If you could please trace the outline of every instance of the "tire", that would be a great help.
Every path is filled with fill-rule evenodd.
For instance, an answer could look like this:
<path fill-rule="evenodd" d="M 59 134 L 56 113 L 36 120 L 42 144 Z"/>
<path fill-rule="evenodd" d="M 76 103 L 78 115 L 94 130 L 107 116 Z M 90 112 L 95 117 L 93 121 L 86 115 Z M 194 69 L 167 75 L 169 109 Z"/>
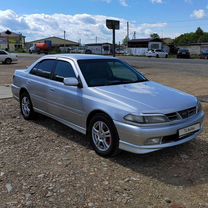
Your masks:
<path fill-rule="evenodd" d="M 157 53 L 156 58 L 159 58 L 159 55 Z"/>
<path fill-rule="evenodd" d="M 168 58 L 168 55 L 166 55 L 165 58 Z"/>
<path fill-rule="evenodd" d="M 87 50 L 86 49 L 85 54 L 92 54 L 92 51 L 91 50 Z"/>
<path fill-rule="evenodd" d="M 20 106 L 21 112 L 23 116 L 24 119 L 26 120 L 30 120 L 34 118 L 35 114 L 34 109 L 33 111 L 33 107 L 29 94 L 27 92 L 23 92 L 20 96 Z"/>
<path fill-rule="evenodd" d="M 119 143 L 119 139 L 117 131 L 115 126 L 112 120 L 106 115 L 102 113 L 99 113 L 94 116 L 91 120 L 89 124 L 87 137 L 90 139 L 91 145 L 97 154 L 104 157 L 107 157 L 115 155 L 119 153 L 119 148 L 118 150 Z"/>
<path fill-rule="evenodd" d="M 4 62 L 6 64 L 11 64 L 12 63 L 12 59 L 10 58 L 6 58 Z"/>

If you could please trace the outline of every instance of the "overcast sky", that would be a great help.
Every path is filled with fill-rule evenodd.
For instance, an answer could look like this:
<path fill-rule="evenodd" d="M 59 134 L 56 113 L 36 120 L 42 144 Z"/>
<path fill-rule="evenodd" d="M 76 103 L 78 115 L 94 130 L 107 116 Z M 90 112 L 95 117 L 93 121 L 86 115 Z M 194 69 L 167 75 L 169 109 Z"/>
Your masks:
<path fill-rule="evenodd" d="M 0 6 L 0 32 L 9 29 L 15 32 L 20 32 L 25 35 L 27 41 L 52 36 L 63 37 L 65 29 L 66 33 L 66 38 L 72 40 L 77 41 L 81 39 L 81 43 L 90 43 L 95 42 L 96 36 L 99 43 L 101 42 L 111 41 L 111 32 L 105 26 L 105 19 L 117 19 L 121 21 L 121 29 L 116 33 L 117 41 L 122 41 L 126 34 L 126 22 L 129 21 L 130 25 L 130 38 L 132 38 L 134 32 L 136 32 L 136 38 L 147 37 L 152 33 L 156 32 L 162 37 L 174 37 L 182 33 L 194 31 L 199 25 L 204 31 L 208 31 L 208 0 L 20 0 L 14 0 L 4 1 L 2 0 Z"/>

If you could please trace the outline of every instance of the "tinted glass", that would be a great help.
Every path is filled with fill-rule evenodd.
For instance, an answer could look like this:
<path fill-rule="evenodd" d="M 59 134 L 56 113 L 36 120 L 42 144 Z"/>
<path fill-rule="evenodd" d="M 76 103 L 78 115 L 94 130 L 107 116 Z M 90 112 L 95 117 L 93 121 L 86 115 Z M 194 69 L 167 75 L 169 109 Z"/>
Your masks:
<path fill-rule="evenodd" d="M 58 61 L 55 69 L 54 75 L 54 79 L 57 81 L 63 82 L 63 79 L 69 77 L 76 77 L 74 72 L 73 68 L 70 63 L 63 61 Z"/>
<path fill-rule="evenodd" d="M 118 62 L 112 62 L 108 64 L 110 65 L 110 66 L 114 77 L 118 79 L 125 79 L 127 78 L 133 81 L 135 80 L 136 82 L 137 78 L 137 74 L 136 73 L 132 73 L 132 71 L 130 70 L 126 70 L 126 66 Z"/>
<path fill-rule="evenodd" d="M 35 66 L 31 71 L 30 73 L 41 77 L 47 78 L 51 78 L 51 74 L 53 69 L 55 65 L 55 60 L 45 60 L 43 61 L 42 61 L 35 65 Z"/>
<path fill-rule="evenodd" d="M 185 49 L 179 49 L 179 52 L 189 52 L 189 50 Z"/>
<path fill-rule="evenodd" d="M 0 51 L 0 55 L 7 55 L 7 53 L 3 51 Z"/>
<path fill-rule="evenodd" d="M 128 65 L 118 60 L 108 59 L 97 59 L 93 60 L 79 60 L 78 63 L 80 67 L 82 73 L 89 87 L 100 86 L 113 85 L 122 84 L 133 83 L 147 81 L 147 80 L 144 76 L 139 73 L 134 69 Z"/>

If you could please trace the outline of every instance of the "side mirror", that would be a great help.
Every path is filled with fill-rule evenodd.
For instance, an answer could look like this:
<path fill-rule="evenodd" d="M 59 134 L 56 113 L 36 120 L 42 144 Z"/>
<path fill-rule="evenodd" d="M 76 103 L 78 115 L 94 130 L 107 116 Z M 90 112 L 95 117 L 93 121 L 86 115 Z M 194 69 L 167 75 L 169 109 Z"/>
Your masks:
<path fill-rule="evenodd" d="M 78 86 L 79 84 L 79 82 L 77 78 L 71 77 L 67 77 L 69 78 L 64 78 L 64 85 L 69 86 Z"/>

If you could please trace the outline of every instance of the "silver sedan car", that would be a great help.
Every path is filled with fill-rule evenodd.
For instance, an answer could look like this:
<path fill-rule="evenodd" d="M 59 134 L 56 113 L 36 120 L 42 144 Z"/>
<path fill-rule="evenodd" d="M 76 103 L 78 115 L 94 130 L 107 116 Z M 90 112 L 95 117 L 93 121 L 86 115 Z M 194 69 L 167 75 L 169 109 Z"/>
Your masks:
<path fill-rule="evenodd" d="M 202 132 L 204 115 L 200 102 L 196 97 L 149 80 L 138 71 L 119 59 L 104 56 L 84 55 L 71 55 L 63 54 L 61 55 L 49 55 L 41 58 L 25 70 L 16 70 L 13 79 L 12 91 L 14 98 L 20 101 L 20 106 L 22 114 L 25 119 L 32 119 L 36 113 L 40 113 L 50 117 L 86 135 L 90 139 L 92 146 L 97 153 L 102 156 L 109 156 L 115 154 L 120 149 L 135 153 L 143 154 L 178 145 L 188 142 L 194 139 Z"/>

